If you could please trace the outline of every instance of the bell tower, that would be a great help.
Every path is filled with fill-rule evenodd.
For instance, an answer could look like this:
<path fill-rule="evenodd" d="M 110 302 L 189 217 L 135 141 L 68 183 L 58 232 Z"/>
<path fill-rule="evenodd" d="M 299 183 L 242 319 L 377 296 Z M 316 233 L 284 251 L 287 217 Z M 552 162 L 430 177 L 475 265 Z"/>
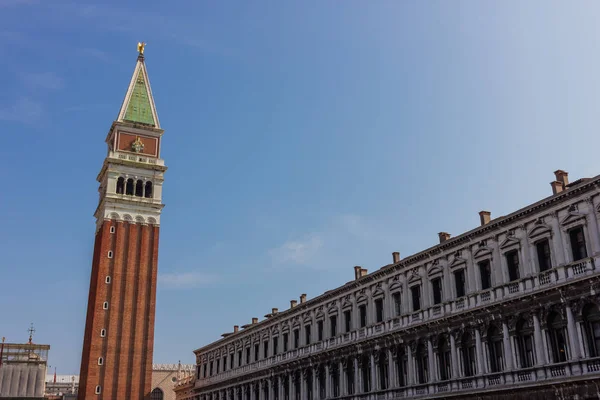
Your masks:
<path fill-rule="evenodd" d="M 106 138 L 108 152 L 97 178 L 99 185 L 99 203 L 95 212 L 96 230 L 80 375 L 79 399 L 133 400 L 150 398 L 153 351 L 160 215 L 162 208 L 162 187 L 166 168 L 160 154 L 163 131 L 158 119 L 144 58 L 144 43 L 138 45 L 139 54 L 131 80 L 117 118 L 112 124 Z"/>

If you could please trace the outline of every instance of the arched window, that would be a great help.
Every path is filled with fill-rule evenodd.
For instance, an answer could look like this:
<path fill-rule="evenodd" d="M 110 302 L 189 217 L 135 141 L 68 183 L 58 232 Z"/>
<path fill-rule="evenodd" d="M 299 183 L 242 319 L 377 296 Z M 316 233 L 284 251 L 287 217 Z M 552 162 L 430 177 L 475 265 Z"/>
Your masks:
<path fill-rule="evenodd" d="M 462 364 L 463 372 L 464 376 L 471 376 L 475 375 L 476 371 L 476 360 L 475 343 L 470 333 L 467 332 L 462 335 L 461 340 L 461 352 Z"/>
<path fill-rule="evenodd" d="M 551 349 L 552 362 L 557 363 L 566 361 L 567 359 L 566 324 L 561 315 L 556 312 L 552 312 L 548 317 L 547 322 L 547 332 Z"/>
<path fill-rule="evenodd" d="M 144 184 L 142 180 L 137 180 L 135 190 L 135 196 L 139 197 L 143 197 L 143 192 Z"/>
<path fill-rule="evenodd" d="M 126 187 L 126 195 L 133 195 L 134 193 L 134 182 L 132 178 L 130 178 L 127 180 Z"/>
<path fill-rule="evenodd" d="M 533 329 L 525 319 L 520 319 L 516 325 L 516 333 L 515 340 L 519 358 L 520 367 L 525 368 L 532 367 L 534 363 Z"/>
<path fill-rule="evenodd" d="M 323 365 L 321 365 L 318 369 L 318 376 L 319 394 L 319 398 L 321 399 L 325 399 L 326 395 L 326 378 L 325 369 Z M 289 396 L 289 384 L 287 384 L 287 376 L 284 380 L 285 400 L 287 400 Z"/>
<path fill-rule="evenodd" d="M 163 391 L 159 388 L 156 388 L 152 390 L 151 395 L 151 400 L 163 400 L 164 395 Z"/>
<path fill-rule="evenodd" d="M 353 394 L 356 392 L 355 389 L 355 382 L 354 378 L 355 374 L 354 363 L 352 359 L 349 361 L 345 370 L 346 372 L 345 378 L 345 382 L 348 394 Z"/>
<path fill-rule="evenodd" d="M 125 181 L 123 177 L 119 177 L 117 181 L 116 192 L 118 194 L 123 194 L 124 192 Z"/>
<path fill-rule="evenodd" d="M 368 393 L 371 389 L 371 383 L 370 360 L 370 356 L 365 355 L 358 361 L 361 369 L 362 381 L 362 393 Z"/>
<path fill-rule="evenodd" d="M 151 181 L 147 181 L 145 185 L 145 190 L 144 194 L 145 198 L 152 198 L 153 196 L 153 194 L 152 189 L 153 189 Z"/>
<path fill-rule="evenodd" d="M 424 345 L 422 343 L 417 346 L 416 353 L 417 375 L 419 384 L 423 384 L 428 382 L 428 358 L 427 351 Z"/>
<path fill-rule="evenodd" d="M 503 337 L 502 333 L 496 326 L 492 325 L 489 329 L 487 335 L 487 339 L 488 349 L 490 360 L 490 366 L 491 372 L 501 372 L 504 366 L 503 363 Z"/>
<path fill-rule="evenodd" d="M 600 354 L 600 311 L 597 305 L 592 304 L 588 304 L 584 307 L 582 312 L 587 343 L 588 357 L 598 357 Z"/>
<path fill-rule="evenodd" d="M 402 387 L 406 386 L 407 378 L 407 359 L 404 349 L 403 351 L 403 346 L 398 346 L 396 352 L 396 378 L 398 387 Z"/>
<path fill-rule="evenodd" d="M 451 355 L 450 348 L 448 342 L 445 337 L 441 336 L 438 342 L 438 352 L 439 364 L 440 380 L 444 381 L 445 380 L 451 379 Z"/>
<path fill-rule="evenodd" d="M 388 387 L 388 362 L 387 351 L 383 350 L 379 353 L 378 361 L 379 383 L 380 385 L 379 390 L 386 390 Z"/>
<path fill-rule="evenodd" d="M 293 379 L 294 388 L 295 396 L 295 400 L 300 400 L 301 390 L 301 384 L 302 380 L 301 373 L 299 370 L 294 374 Z M 258 396 L 256 396 L 255 399 L 258 399 Z"/>

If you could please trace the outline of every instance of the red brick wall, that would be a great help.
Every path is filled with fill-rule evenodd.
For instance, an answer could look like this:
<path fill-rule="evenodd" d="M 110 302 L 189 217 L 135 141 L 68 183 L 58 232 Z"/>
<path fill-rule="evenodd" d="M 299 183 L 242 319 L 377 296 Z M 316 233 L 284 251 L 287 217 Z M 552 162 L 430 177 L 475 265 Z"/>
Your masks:
<path fill-rule="evenodd" d="M 127 222 L 105 221 L 96 236 L 91 279 L 80 379 L 79 399 L 149 399 L 151 390 L 152 361 L 156 289 L 159 228 Z M 95 394 L 96 385 L 102 385 L 102 392 L 99 396 Z M 104 301 L 109 301 L 109 309 L 105 310 L 101 307 Z M 107 329 L 106 337 L 100 337 L 101 328 Z M 100 356 L 104 357 L 104 365 L 98 366 L 98 360 Z M 111 284 L 105 284 L 106 275 L 111 275 Z M 108 250 L 113 250 L 113 259 L 108 259 Z M 110 226 L 116 226 L 115 234 L 110 234 Z"/>

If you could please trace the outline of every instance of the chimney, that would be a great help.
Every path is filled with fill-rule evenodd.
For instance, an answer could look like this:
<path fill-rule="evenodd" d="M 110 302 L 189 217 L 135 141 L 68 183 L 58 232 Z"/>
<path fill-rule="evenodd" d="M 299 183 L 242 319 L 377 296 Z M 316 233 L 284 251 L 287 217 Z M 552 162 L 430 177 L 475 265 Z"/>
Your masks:
<path fill-rule="evenodd" d="M 393 252 L 392 254 L 393 258 L 393 262 L 394 264 L 399 262 L 400 260 L 400 253 L 398 252 Z"/>
<path fill-rule="evenodd" d="M 234 329 L 233 333 L 237 333 L 239 331 L 239 327 L 238 325 L 234 325 L 233 329 L 234 327 Z"/>
<path fill-rule="evenodd" d="M 278 308 L 272 308 L 272 313 L 270 314 L 274 315 L 278 313 Z"/>
<path fill-rule="evenodd" d="M 252 317 L 252 324 L 257 324 L 258 322 L 258 318 L 254 317 L 253 319 Z"/>
<path fill-rule="evenodd" d="M 491 219 L 491 212 L 487 211 L 480 211 L 479 214 L 480 218 L 481 226 L 485 225 L 489 223 Z"/>
<path fill-rule="evenodd" d="M 439 239 L 439 243 L 442 243 L 450 239 L 451 235 L 449 233 L 445 232 L 440 232 L 439 234 L 438 232 Z"/>
<path fill-rule="evenodd" d="M 552 181 L 554 182 L 550 182 L 551 188 L 552 186 L 552 191 L 553 195 L 554 195 L 563 191 L 563 186 L 562 182 L 558 181 Z"/>
<path fill-rule="evenodd" d="M 290 308 L 292 308 L 296 307 L 297 303 L 297 301 L 295 300 L 290 300 Z"/>
<path fill-rule="evenodd" d="M 568 176 L 568 172 L 566 172 L 562 170 L 558 170 L 554 172 L 556 180 L 557 181 L 561 183 L 562 185 L 563 190 L 565 190 L 567 185 L 569 184 Z"/>
<path fill-rule="evenodd" d="M 302 304 L 306 302 L 306 296 L 308 295 L 304 294 L 301 294 L 300 297 L 300 303 Z"/>
<path fill-rule="evenodd" d="M 361 268 L 360 271 L 360 277 L 363 277 L 367 275 L 368 271 L 367 269 Z"/>
<path fill-rule="evenodd" d="M 355 266 L 354 268 L 355 276 L 355 280 L 358 280 L 361 276 L 361 267 L 359 266 Z"/>

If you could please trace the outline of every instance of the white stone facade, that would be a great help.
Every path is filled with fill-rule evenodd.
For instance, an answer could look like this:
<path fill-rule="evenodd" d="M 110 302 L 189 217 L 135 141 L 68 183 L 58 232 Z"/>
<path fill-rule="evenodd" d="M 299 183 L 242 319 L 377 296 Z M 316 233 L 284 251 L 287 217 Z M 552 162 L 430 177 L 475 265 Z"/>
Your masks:
<path fill-rule="evenodd" d="M 596 379 L 600 381 L 600 177 L 579 180 L 569 185 L 566 173 L 557 170 L 556 194 L 506 216 L 491 221 L 482 213 L 482 226 L 454 238 L 440 233 L 440 244 L 402 260 L 395 254 L 393 263 L 369 274 L 357 266 L 355 280 L 307 302 L 304 296 L 287 311 L 272 314 L 195 351 L 197 363 L 194 383 L 184 383 L 186 397 L 201 400 L 306 400 L 349 398 L 382 399 L 403 397 L 420 398 L 518 398 L 516 393 L 532 398 L 558 392 L 580 396 L 600 395 Z"/>

